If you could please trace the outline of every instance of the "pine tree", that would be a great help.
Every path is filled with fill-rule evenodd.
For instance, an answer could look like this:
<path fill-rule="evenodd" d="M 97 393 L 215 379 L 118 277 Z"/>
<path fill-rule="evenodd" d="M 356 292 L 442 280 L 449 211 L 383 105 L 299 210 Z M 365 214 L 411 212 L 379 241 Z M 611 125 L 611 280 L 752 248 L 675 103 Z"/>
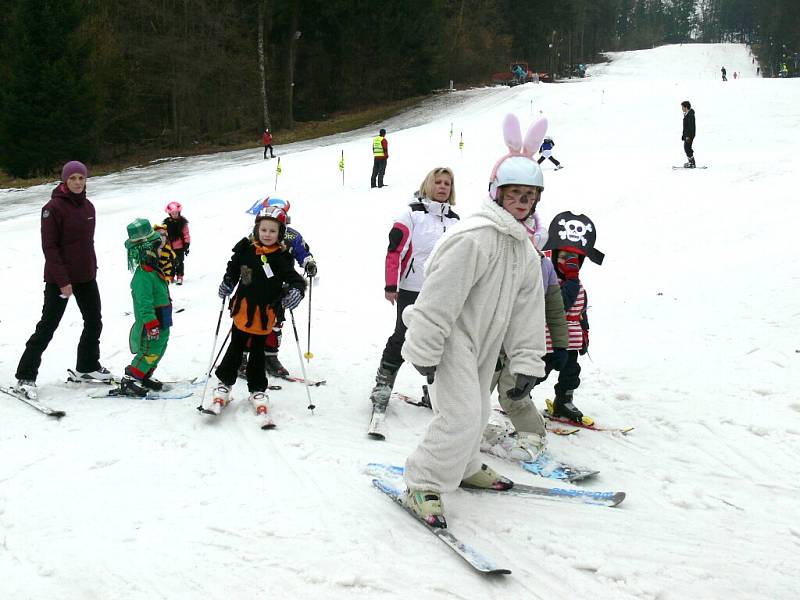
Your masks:
<path fill-rule="evenodd" d="M 19 0 L 9 21 L 3 51 L 3 84 L 0 99 L 0 165 L 12 176 L 22 177 L 51 173 L 64 162 L 71 159 L 88 160 L 94 156 L 93 132 L 97 113 L 93 92 L 88 80 L 90 49 L 81 39 L 80 30 L 82 21 L 81 2 L 74 0 Z"/>

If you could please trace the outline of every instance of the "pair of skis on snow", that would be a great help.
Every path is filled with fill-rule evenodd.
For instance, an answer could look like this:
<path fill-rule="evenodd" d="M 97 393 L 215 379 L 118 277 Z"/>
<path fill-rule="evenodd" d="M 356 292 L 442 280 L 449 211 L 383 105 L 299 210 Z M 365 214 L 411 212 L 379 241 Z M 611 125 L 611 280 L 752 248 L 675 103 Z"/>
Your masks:
<path fill-rule="evenodd" d="M 513 461 L 527 471 L 545 478 L 549 478 L 573 483 L 596 476 L 599 472 L 598 470 L 570 465 L 557 459 L 545 449 L 534 460 L 526 461 Z M 570 429 L 559 427 L 548 428 L 561 436 L 577 433 L 580 427 L 597 431 L 618 431 L 626 433 L 634 428 L 613 429 L 587 425 L 552 416 L 552 401 L 548 401 L 548 409 L 545 413 L 546 418 L 565 423 L 575 426 Z M 368 431 L 368 436 L 374 439 L 381 440 L 385 439 L 384 423 L 385 419 L 385 411 L 373 410 Z M 392 392 L 392 398 L 399 399 L 416 406 L 430 407 L 430 399 L 427 386 L 423 386 L 423 394 L 421 400 L 416 400 L 410 396 L 396 392 Z"/>
<path fill-rule="evenodd" d="M 276 428 L 277 426 L 270 412 L 270 408 L 268 403 L 254 407 L 257 415 L 261 420 L 260 425 L 261 430 L 267 430 Z M 308 380 L 308 382 L 303 378 L 289 375 L 283 376 L 277 375 L 276 377 L 292 382 L 300 383 L 312 387 L 324 385 L 327 380 Z M 222 410 L 229 402 L 220 406 L 220 412 L 204 408 L 202 404 L 197 406 L 197 410 L 203 414 L 215 417 L 219 416 Z M 278 390 L 283 389 L 278 385 L 269 385 L 268 390 Z"/>
<path fill-rule="evenodd" d="M 372 477 L 372 485 L 391 499 L 451 549 L 478 572 L 488 575 L 503 575 L 511 573 L 510 569 L 501 567 L 471 544 L 456 537 L 449 528 L 441 528 L 433 527 L 414 513 L 403 501 L 405 486 L 402 480 L 403 468 L 398 466 L 379 463 L 369 463 L 365 472 Z M 466 491 L 473 493 L 539 498 L 558 501 L 574 502 L 599 506 L 612 507 L 619 505 L 625 498 L 625 492 L 577 490 L 539 487 L 515 483 L 513 487 L 505 491 L 481 488 L 462 488 Z"/>

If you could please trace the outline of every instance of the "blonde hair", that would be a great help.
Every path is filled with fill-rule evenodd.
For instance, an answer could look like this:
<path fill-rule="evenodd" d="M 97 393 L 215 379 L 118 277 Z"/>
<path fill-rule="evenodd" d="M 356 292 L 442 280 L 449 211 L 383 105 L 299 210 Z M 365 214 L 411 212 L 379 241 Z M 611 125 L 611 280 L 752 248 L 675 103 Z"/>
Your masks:
<path fill-rule="evenodd" d="M 447 201 L 450 205 L 455 205 L 456 201 L 455 202 L 456 197 L 454 175 L 451 169 L 446 167 L 436 167 L 428 173 L 419 187 L 418 196 L 423 197 L 432 198 L 434 182 L 437 176 L 443 174 L 449 175 L 451 182 L 451 188 L 449 197 Z"/>

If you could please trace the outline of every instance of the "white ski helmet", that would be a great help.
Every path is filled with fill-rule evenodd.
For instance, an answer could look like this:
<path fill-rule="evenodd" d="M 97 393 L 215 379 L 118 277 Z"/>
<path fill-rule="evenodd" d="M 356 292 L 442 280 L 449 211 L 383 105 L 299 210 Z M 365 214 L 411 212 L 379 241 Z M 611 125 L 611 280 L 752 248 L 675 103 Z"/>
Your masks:
<path fill-rule="evenodd" d="M 533 156 L 540 146 L 547 128 L 547 120 L 543 118 L 530 126 L 523 142 L 519 121 L 515 115 L 509 114 L 504 118 L 503 129 L 505 142 L 510 152 L 499 159 L 495 165 L 490 176 L 489 195 L 493 200 L 497 201 L 497 189 L 502 186 L 513 184 L 533 186 L 544 189 L 542 172 L 537 162 L 533 160 Z"/>

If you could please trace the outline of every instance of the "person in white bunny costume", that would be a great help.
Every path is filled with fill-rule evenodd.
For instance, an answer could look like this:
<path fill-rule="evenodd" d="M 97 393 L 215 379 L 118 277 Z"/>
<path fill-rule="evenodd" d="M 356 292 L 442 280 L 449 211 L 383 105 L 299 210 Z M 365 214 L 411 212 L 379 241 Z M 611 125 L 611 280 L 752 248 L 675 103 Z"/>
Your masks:
<path fill-rule="evenodd" d="M 436 245 L 426 265 L 426 278 L 416 303 L 403 313 L 408 329 L 402 352 L 403 358 L 429 379 L 434 415 L 421 442 L 405 463 L 406 505 L 430 526 L 446 528 L 441 494 L 456 489 L 459 485 L 503 490 L 512 488 L 514 483 L 480 462 L 480 440 L 490 414 L 490 387 L 498 355 L 503 347 L 517 385 L 507 393 L 512 400 L 526 398 L 538 379 L 544 376 L 545 332 L 544 295 L 539 260 L 522 222 L 531 215 L 543 187 L 541 171 L 532 156 L 538 150 L 548 125 L 544 118 L 530 126 L 523 141 L 519 120 L 513 115 L 507 115 L 502 126 L 509 152 L 498 160 L 491 173 L 489 195 L 478 211 L 448 231 Z"/>

